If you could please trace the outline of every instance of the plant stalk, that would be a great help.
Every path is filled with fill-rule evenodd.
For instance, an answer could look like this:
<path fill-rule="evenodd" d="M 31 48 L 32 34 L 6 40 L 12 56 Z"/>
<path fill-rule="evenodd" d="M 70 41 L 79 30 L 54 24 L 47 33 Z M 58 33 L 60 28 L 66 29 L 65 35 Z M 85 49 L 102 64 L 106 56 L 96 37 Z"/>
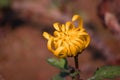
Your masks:
<path fill-rule="evenodd" d="M 74 58 L 75 64 L 75 70 L 78 71 L 79 71 L 79 65 L 78 60 L 78 56 L 77 54 Z M 75 76 L 75 80 L 80 80 L 80 74 L 79 73 Z"/>

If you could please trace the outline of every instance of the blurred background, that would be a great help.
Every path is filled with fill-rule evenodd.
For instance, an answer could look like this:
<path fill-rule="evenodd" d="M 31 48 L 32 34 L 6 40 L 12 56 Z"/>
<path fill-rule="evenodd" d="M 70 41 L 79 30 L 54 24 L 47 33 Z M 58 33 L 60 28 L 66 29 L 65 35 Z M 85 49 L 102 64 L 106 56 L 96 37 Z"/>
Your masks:
<path fill-rule="evenodd" d="M 46 59 L 50 57 L 54 57 L 51 52 L 49 52 L 46 46 L 47 42 L 47 40 L 42 37 L 42 32 L 46 31 L 52 34 L 54 30 L 52 24 L 55 22 L 65 23 L 66 21 L 71 20 L 71 19 L 74 14 L 78 14 L 82 17 L 84 22 L 84 26 L 91 37 L 91 42 L 89 46 L 83 53 L 79 55 L 79 62 L 81 73 L 81 79 L 85 80 L 93 75 L 94 71 L 101 66 L 106 65 L 120 65 L 120 8 L 120 0 L 0 0 L 0 80 L 50 80 L 52 76 L 53 76 L 59 72 L 57 69 L 50 65 L 46 62 Z M 70 66 L 71 65 L 75 65 L 73 64 L 73 60 L 72 58 L 68 58 Z M 120 80 L 118 77 L 116 80 Z"/>

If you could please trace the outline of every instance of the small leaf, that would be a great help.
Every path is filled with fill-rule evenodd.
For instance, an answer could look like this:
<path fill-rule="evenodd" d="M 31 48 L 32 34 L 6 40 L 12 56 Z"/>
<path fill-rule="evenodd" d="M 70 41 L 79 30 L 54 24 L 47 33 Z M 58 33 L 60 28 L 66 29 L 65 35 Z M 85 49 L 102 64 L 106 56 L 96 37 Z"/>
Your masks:
<path fill-rule="evenodd" d="M 61 76 L 59 74 L 55 76 L 51 79 L 54 80 L 65 80 L 65 78 Z"/>
<path fill-rule="evenodd" d="M 66 59 L 62 59 L 64 58 L 57 60 L 59 59 L 53 58 L 48 58 L 47 60 L 49 64 L 50 64 L 56 67 L 61 69 L 65 69 L 67 67 L 67 63 Z"/>
<path fill-rule="evenodd" d="M 95 73 L 94 76 L 87 80 L 99 80 L 106 79 L 110 79 L 120 76 L 120 66 L 102 66 L 104 67 L 100 67 Z"/>

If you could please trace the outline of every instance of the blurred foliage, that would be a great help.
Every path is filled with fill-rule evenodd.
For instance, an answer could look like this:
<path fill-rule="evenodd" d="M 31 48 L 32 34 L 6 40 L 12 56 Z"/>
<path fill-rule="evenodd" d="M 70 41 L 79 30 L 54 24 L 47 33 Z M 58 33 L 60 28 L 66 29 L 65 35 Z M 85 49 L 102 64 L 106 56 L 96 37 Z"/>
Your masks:
<path fill-rule="evenodd" d="M 65 77 L 68 76 L 69 76 L 74 79 L 76 75 L 77 75 L 81 72 L 79 70 L 75 70 L 75 68 L 70 66 L 68 66 L 67 61 L 66 59 L 61 59 L 63 58 L 59 59 L 53 58 L 48 58 L 48 60 L 47 60 L 49 64 L 54 65 L 52 66 L 59 68 L 57 69 L 61 69 L 60 70 L 59 74 L 55 75 L 52 79 L 53 80 L 65 80 Z"/>
<path fill-rule="evenodd" d="M 55 58 L 48 58 L 47 60 L 49 64 L 50 64 L 58 68 L 62 69 L 67 68 L 67 63 L 66 59 L 59 59 L 59 60 Z"/>
<path fill-rule="evenodd" d="M 5 7 L 11 6 L 10 5 L 11 0 L 0 0 L 0 8 Z"/>
<path fill-rule="evenodd" d="M 78 70 L 76 70 L 72 67 L 68 66 L 67 61 L 66 59 L 58 59 L 54 58 L 50 58 L 46 61 L 49 61 L 47 62 L 54 66 L 58 68 L 59 70 L 60 68 L 60 73 L 59 74 L 54 76 L 52 79 L 53 80 L 65 80 L 66 75 L 67 76 L 71 76 L 73 78 L 81 72 Z M 90 78 L 87 80 L 99 80 L 108 79 L 112 79 L 116 77 L 120 76 L 120 66 L 103 66 L 101 67 L 95 71 L 94 75 Z"/>
<path fill-rule="evenodd" d="M 59 7 L 60 5 L 60 1 L 58 0 L 52 0 L 52 2 L 55 7 Z"/>
<path fill-rule="evenodd" d="M 101 67 L 97 70 L 96 71 L 94 75 L 94 76 L 87 80 L 99 80 L 108 79 L 112 79 L 116 77 L 120 76 L 120 66 L 105 66 Z"/>

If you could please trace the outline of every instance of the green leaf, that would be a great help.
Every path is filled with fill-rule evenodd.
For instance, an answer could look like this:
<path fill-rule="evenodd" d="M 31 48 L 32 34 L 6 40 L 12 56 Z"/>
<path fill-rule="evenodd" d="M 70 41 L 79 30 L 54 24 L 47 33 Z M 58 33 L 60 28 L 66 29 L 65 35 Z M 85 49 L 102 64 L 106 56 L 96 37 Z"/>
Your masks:
<path fill-rule="evenodd" d="M 65 80 L 65 78 L 61 76 L 59 74 L 55 76 L 51 79 L 54 80 Z"/>
<path fill-rule="evenodd" d="M 61 69 L 65 69 L 67 67 L 67 63 L 66 59 L 62 58 L 60 59 L 52 58 L 48 58 L 47 61 L 48 63 L 56 67 Z"/>
<path fill-rule="evenodd" d="M 99 80 L 106 79 L 110 79 L 120 76 L 120 66 L 104 66 L 102 67 L 101 67 L 97 70 L 96 71 L 94 74 L 95 75 L 87 80 Z"/>

